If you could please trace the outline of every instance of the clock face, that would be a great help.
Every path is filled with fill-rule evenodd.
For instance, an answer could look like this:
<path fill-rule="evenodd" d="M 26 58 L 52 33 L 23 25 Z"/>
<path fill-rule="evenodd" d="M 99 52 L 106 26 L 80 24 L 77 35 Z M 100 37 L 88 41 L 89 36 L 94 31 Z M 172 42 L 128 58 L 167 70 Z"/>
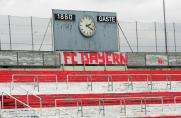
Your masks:
<path fill-rule="evenodd" d="M 96 26 L 93 18 L 89 16 L 86 16 L 82 17 L 79 24 L 79 28 L 82 35 L 86 37 L 90 37 L 94 35 L 96 31 Z"/>

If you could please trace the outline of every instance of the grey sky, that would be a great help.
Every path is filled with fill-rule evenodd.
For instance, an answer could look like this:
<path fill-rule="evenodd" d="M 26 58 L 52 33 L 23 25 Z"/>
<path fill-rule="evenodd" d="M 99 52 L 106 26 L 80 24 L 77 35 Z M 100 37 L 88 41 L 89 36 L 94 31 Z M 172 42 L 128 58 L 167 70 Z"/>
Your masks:
<path fill-rule="evenodd" d="M 4 15 L 25 16 L 46 17 L 51 17 L 51 9 L 63 9 L 78 10 L 99 11 L 110 11 L 117 12 L 120 21 L 136 21 L 134 20 L 147 22 L 158 21 L 162 22 L 163 18 L 162 9 L 162 0 L 0 0 L 0 15 Z M 181 22 L 181 17 L 180 13 L 181 9 L 181 0 L 164 0 L 166 1 L 167 21 L 170 22 Z"/>

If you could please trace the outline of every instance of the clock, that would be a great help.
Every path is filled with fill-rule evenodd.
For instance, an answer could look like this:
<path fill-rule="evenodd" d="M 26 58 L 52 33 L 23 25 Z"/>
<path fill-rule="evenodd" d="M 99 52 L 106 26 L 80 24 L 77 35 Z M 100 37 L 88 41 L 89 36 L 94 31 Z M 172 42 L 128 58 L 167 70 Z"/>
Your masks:
<path fill-rule="evenodd" d="M 82 35 L 88 38 L 88 37 L 92 37 L 96 32 L 96 26 L 94 20 L 91 16 L 85 16 L 81 18 L 79 24 L 79 29 Z"/>

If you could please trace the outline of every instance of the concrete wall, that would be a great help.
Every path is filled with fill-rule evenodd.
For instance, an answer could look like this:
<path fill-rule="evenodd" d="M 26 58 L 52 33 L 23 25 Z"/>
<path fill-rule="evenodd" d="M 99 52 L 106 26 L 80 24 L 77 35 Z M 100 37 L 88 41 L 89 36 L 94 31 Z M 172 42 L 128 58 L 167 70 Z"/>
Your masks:
<path fill-rule="evenodd" d="M 158 67 L 165 66 L 176 67 L 180 67 L 181 65 L 181 53 L 177 52 L 178 53 L 167 53 L 169 54 L 163 53 L 155 53 L 157 52 L 150 53 L 152 52 L 148 53 L 140 52 L 138 53 L 128 53 L 128 67 L 144 67 L 153 66 Z M 157 57 L 161 59 L 161 61 L 165 62 L 163 63 L 157 63 L 159 64 L 154 63 L 153 65 L 149 64 L 151 63 L 147 61 L 150 61 L 146 58 L 149 54 L 150 57 L 150 55 L 154 57 L 153 58 Z M 167 58 L 166 60 L 164 59 Z"/>
<path fill-rule="evenodd" d="M 37 66 L 60 66 L 60 60 L 59 55 L 60 57 L 59 53 L 45 52 L 32 52 L 28 51 L 30 52 L 24 51 L 1 51 L 0 54 L 0 66 L 34 66 L 32 67 Z"/>
<path fill-rule="evenodd" d="M 11 66 L 17 65 L 17 52 L 3 51 L 1 51 L 0 54 L 0 65 L 3 66 L 8 66 L 6 65 Z"/>
<path fill-rule="evenodd" d="M 58 52 L 40 52 L 22 51 L 0 51 L 0 65 L 1 67 L 8 66 L 24 66 L 29 67 L 27 66 L 34 67 L 50 67 L 48 66 L 56 67 L 60 67 L 61 65 L 61 60 L 60 53 Z M 149 66 L 158 67 L 181 67 L 181 53 L 167 53 L 169 54 L 163 53 L 145 53 L 139 52 L 141 53 L 128 53 L 128 67 L 151 67 Z M 155 65 L 151 65 L 149 64 L 153 62 L 146 62 L 151 60 L 146 59 L 147 55 L 152 56 L 153 56 L 153 61 L 156 61 L 156 63 L 153 64 Z M 158 57 L 158 62 L 161 62 L 157 64 L 157 59 L 157 58 L 154 57 Z M 167 58 L 167 60 L 162 59 L 162 57 Z M 78 67 L 73 67 L 76 68 Z M 74 64 L 73 66 L 75 66 Z M 122 66 L 124 66 L 123 64 Z M 164 62 L 165 61 L 167 62 Z M 89 70 L 89 67 L 88 68 Z"/>

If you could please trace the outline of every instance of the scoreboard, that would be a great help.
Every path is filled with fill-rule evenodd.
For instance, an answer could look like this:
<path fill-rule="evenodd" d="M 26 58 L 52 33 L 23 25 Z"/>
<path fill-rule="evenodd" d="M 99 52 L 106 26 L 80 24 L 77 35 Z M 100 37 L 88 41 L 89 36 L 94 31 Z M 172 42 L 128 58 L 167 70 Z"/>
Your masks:
<path fill-rule="evenodd" d="M 117 22 L 117 17 L 116 13 L 112 12 L 101 12 L 83 11 L 63 10 L 52 10 L 53 23 L 54 41 L 54 50 L 57 51 L 108 51 L 115 52 L 119 51 L 118 31 Z"/>

